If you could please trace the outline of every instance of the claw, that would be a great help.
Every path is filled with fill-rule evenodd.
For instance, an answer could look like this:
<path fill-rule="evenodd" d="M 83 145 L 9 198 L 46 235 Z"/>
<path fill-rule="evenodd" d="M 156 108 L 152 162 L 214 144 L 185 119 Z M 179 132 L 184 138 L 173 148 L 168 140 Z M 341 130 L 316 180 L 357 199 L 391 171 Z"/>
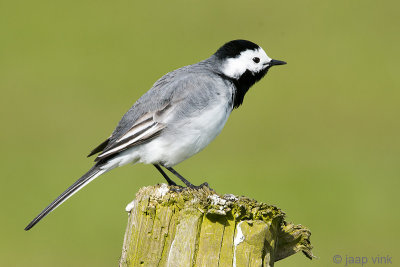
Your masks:
<path fill-rule="evenodd" d="M 181 192 L 186 188 L 179 185 L 172 185 L 174 186 L 170 186 L 169 190 L 172 192 L 180 193 Z"/>
<path fill-rule="evenodd" d="M 203 189 L 201 188 L 206 187 L 210 190 L 214 191 L 209 185 L 207 182 L 205 182 L 203 183 L 198 186 L 196 186 L 192 184 L 187 187 L 195 190 Z"/>

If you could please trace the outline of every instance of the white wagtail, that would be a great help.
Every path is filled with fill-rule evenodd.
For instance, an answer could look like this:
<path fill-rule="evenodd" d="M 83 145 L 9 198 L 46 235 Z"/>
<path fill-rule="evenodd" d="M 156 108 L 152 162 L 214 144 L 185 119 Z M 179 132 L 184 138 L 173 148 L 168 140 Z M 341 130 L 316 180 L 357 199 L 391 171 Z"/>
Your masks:
<path fill-rule="evenodd" d="M 157 81 L 150 90 L 141 97 L 127 112 L 122 118 L 111 136 L 93 150 L 88 156 L 100 153 L 95 160 L 95 165 L 57 198 L 29 223 L 25 230 L 29 230 L 48 214 L 60 205 L 75 193 L 99 176 L 117 167 L 130 163 L 140 163 L 153 164 L 170 185 L 176 185 L 161 168 L 163 167 L 179 178 L 187 187 L 196 188 L 171 167 L 200 152 L 220 133 L 233 109 L 239 107 L 242 103 L 245 95 L 251 86 L 264 77 L 271 66 L 287 64 L 285 62 L 269 58 L 263 49 L 250 41 L 242 40 L 234 40 L 223 45 L 209 58 L 193 65 L 186 66 L 166 74 Z"/>

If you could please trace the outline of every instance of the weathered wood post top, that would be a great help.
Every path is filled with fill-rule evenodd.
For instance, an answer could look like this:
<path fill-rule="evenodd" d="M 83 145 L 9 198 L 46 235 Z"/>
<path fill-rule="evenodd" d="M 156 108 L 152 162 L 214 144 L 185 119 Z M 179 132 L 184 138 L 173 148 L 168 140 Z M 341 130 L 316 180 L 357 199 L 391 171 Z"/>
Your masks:
<path fill-rule="evenodd" d="M 129 217 L 125 235 L 120 266 L 216 266 L 273 266 L 275 262 L 301 251 L 309 258 L 313 259 L 312 248 L 310 241 L 310 231 L 305 227 L 288 223 L 283 219 L 285 215 L 279 208 L 244 197 L 240 197 L 228 194 L 222 196 L 206 187 L 199 190 L 185 189 L 177 192 L 178 187 L 163 184 L 141 188 L 136 195 L 136 199 L 127 206 Z"/>

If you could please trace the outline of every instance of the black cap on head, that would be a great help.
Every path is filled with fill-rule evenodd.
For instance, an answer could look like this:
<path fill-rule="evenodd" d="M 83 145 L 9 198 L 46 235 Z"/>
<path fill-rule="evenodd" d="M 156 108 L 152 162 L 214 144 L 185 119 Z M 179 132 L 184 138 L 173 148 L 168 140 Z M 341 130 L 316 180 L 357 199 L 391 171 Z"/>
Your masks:
<path fill-rule="evenodd" d="M 228 42 L 221 47 L 216 51 L 215 56 L 220 59 L 230 58 L 234 58 L 238 56 L 242 52 L 246 50 L 255 50 L 259 48 L 260 47 L 256 44 L 252 42 L 245 40 L 234 40 L 229 42 Z"/>

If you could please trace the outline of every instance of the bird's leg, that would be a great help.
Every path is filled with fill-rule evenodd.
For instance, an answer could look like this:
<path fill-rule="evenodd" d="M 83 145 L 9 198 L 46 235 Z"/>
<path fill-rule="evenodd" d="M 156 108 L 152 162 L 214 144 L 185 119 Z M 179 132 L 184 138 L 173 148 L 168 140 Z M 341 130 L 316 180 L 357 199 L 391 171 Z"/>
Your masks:
<path fill-rule="evenodd" d="M 187 180 L 171 167 L 167 167 L 163 165 L 161 165 L 167 169 L 176 176 L 189 188 L 194 189 L 199 189 L 204 187 L 202 186 L 205 186 L 211 189 L 206 181 L 205 183 L 204 183 L 199 186 L 196 186 L 192 184 Z"/>
<path fill-rule="evenodd" d="M 158 164 L 153 164 L 157 170 L 161 173 L 171 187 L 171 185 L 173 186 L 177 186 L 177 184 L 167 176 L 167 175 Z"/>

